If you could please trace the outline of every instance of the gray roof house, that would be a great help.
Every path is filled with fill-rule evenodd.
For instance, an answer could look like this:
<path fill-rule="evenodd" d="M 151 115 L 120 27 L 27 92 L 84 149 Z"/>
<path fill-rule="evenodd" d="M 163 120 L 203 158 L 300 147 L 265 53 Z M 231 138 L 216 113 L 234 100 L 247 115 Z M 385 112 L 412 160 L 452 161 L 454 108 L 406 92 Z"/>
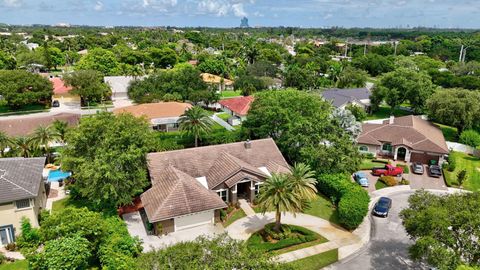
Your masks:
<path fill-rule="evenodd" d="M 370 105 L 370 99 L 371 91 L 366 88 L 359 88 L 341 89 L 333 88 L 331 89 L 327 89 L 322 92 L 322 97 L 326 100 L 331 102 L 334 107 L 339 108 L 343 108 L 350 104 L 354 104 L 362 107 L 366 110 Z"/>
<path fill-rule="evenodd" d="M 45 208 L 46 204 L 46 193 L 44 181 L 42 174 L 46 160 L 43 156 L 39 158 L 0 158 L 0 246 L 2 246 L 15 241 L 15 236 L 20 233 L 20 228 L 22 217 L 28 218 L 34 227 L 38 227 L 38 215 L 41 209 Z"/>
<path fill-rule="evenodd" d="M 131 81 L 135 80 L 136 79 L 141 80 L 145 77 L 143 76 L 136 77 L 130 76 L 105 76 L 104 79 L 105 83 L 109 84 L 111 88 L 112 92 L 112 99 L 113 101 L 120 100 L 127 100 L 128 98 L 128 87 Z"/>

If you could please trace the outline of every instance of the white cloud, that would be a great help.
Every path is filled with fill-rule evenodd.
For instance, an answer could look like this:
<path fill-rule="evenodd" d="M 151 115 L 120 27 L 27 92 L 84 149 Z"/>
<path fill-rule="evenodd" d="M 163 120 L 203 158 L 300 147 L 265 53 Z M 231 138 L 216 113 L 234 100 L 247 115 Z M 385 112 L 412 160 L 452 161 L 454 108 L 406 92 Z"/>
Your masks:
<path fill-rule="evenodd" d="M 11 7 L 15 8 L 20 7 L 23 5 L 23 0 L 3 0 L 3 5 L 6 7 Z"/>
<path fill-rule="evenodd" d="M 206 13 L 213 14 L 217 16 L 225 16 L 232 13 L 235 17 L 243 17 L 248 15 L 244 8 L 244 4 L 248 3 L 252 4 L 256 1 L 252 0 L 202 0 L 197 3 L 198 9 L 201 13 Z"/>
<path fill-rule="evenodd" d="M 94 10 L 96 11 L 100 11 L 103 10 L 104 5 L 101 1 L 97 1 L 94 6 Z"/>

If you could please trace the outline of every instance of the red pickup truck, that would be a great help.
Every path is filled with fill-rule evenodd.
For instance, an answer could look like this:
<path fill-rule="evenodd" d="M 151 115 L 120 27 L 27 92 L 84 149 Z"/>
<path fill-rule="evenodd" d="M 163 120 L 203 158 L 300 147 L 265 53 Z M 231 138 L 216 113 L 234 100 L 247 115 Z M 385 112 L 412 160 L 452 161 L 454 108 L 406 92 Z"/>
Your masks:
<path fill-rule="evenodd" d="M 386 164 L 385 167 L 379 168 L 373 168 L 372 170 L 372 174 L 376 176 L 401 176 L 403 173 L 403 168 L 399 167 L 395 167 L 389 164 Z"/>

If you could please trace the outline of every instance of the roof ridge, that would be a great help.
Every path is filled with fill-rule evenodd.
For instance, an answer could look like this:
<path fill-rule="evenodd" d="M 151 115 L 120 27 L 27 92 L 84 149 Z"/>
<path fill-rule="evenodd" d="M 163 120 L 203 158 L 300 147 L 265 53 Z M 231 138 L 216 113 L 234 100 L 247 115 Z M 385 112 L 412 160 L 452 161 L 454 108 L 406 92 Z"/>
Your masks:
<path fill-rule="evenodd" d="M 33 196 L 37 195 L 33 193 L 21 186 L 11 181 L 6 178 L 5 179 L 5 174 L 8 172 L 5 170 L 0 169 L 0 173 L 2 172 L 4 173 L 0 175 L 0 179 L 2 179 L 10 183 L 15 186 L 16 186 L 25 191 Z"/>

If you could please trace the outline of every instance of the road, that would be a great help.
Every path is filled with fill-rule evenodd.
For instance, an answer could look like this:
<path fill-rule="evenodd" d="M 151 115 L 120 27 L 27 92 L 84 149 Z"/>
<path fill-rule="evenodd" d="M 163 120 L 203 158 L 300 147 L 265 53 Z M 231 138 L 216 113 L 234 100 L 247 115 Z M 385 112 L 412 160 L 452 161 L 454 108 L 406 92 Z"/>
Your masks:
<path fill-rule="evenodd" d="M 409 259 L 408 252 L 408 247 L 413 243 L 409 238 L 405 230 L 399 217 L 399 212 L 408 206 L 408 197 L 415 191 L 405 191 L 389 196 L 392 200 L 392 208 L 387 218 L 382 218 L 370 216 L 372 220 L 372 229 L 370 242 L 360 251 L 350 257 L 327 268 L 334 270 L 369 270 L 373 269 L 377 270 L 411 269 L 429 269 L 426 267 L 418 264 Z"/>

